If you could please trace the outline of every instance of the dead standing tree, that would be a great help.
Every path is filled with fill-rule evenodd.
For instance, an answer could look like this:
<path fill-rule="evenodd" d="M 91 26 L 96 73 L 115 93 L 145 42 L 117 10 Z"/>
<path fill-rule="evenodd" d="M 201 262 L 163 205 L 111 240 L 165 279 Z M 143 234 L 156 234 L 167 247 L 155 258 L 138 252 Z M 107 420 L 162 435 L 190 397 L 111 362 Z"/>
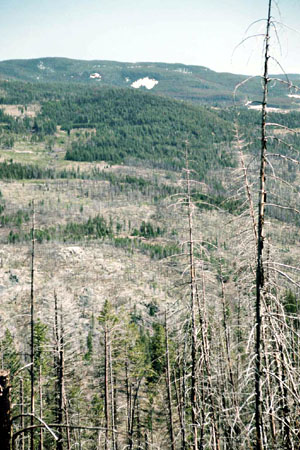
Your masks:
<path fill-rule="evenodd" d="M 260 450 L 279 445 L 283 448 L 290 449 L 298 448 L 295 440 L 297 425 L 295 418 L 299 400 L 299 375 L 291 357 L 293 345 L 293 340 L 290 336 L 298 337 L 299 331 L 293 328 L 293 321 L 287 316 L 284 304 L 284 289 L 291 285 L 298 290 L 299 286 L 290 273 L 300 269 L 276 261 L 274 255 L 270 254 L 270 241 L 266 232 L 266 226 L 265 215 L 275 208 L 287 213 L 291 211 L 299 213 L 295 205 L 287 204 L 286 195 L 282 206 L 279 201 L 281 192 L 278 183 L 293 189 L 292 185 L 276 173 L 279 168 L 273 161 L 279 158 L 284 162 L 300 164 L 294 156 L 290 157 L 287 151 L 295 151 L 299 156 L 298 152 L 285 136 L 296 131 L 279 123 L 268 122 L 268 104 L 269 84 L 276 79 L 269 76 L 269 63 L 271 58 L 270 45 L 271 28 L 274 27 L 277 35 L 276 22 L 272 16 L 273 0 L 268 0 L 268 12 L 264 37 L 264 70 L 262 78 L 263 96 L 262 101 L 259 170 L 258 215 L 254 233 L 257 238 L 256 257 L 256 291 L 255 314 L 255 374 L 254 378 L 255 392 L 255 449 Z M 284 84 L 291 88 L 298 89 L 288 81 L 277 78 L 276 82 Z M 270 142 L 279 144 L 279 148 L 274 152 L 269 150 Z M 284 131 L 285 139 L 280 138 L 280 130 Z M 271 129 L 275 129 L 278 133 L 266 132 Z M 253 218 L 252 208 L 250 203 L 251 218 Z M 266 174 L 268 178 L 268 188 L 266 184 Z"/>
<path fill-rule="evenodd" d="M 197 420 L 197 377 L 196 373 L 197 363 L 197 335 L 196 312 L 196 279 L 194 255 L 193 221 L 193 210 L 194 206 L 191 200 L 191 191 L 190 172 L 188 159 L 186 156 L 186 169 L 187 201 L 188 217 L 189 239 L 188 243 L 189 247 L 189 261 L 190 277 L 191 321 L 192 347 L 191 345 L 191 409 L 192 431 L 192 436 L 193 442 L 192 446 L 193 450 L 198 450 L 198 439 L 197 435 L 198 431 Z"/>
<path fill-rule="evenodd" d="M 10 450 L 11 446 L 11 412 L 10 389 L 10 382 L 9 371 L 1 370 L 0 373 L 0 442 L 2 450 Z"/>
<path fill-rule="evenodd" d="M 31 280 L 30 303 L 30 318 L 31 340 L 30 346 L 31 366 L 30 370 L 31 386 L 31 392 L 30 411 L 31 415 L 30 420 L 30 424 L 33 428 L 34 422 L 35 407 L 34 400 L 35 402 L 34 395 L 35 374 L 34 369 L 34 320 L 35 316 L 34 307 L 34 286 L 35 264 L 35 210 L 34 199 L 32 202 L 32 217 L 31 240 Z M 30 435 L 30 446 L 31 450 L 34 450 L 34 429 L 32 428 Z"/>

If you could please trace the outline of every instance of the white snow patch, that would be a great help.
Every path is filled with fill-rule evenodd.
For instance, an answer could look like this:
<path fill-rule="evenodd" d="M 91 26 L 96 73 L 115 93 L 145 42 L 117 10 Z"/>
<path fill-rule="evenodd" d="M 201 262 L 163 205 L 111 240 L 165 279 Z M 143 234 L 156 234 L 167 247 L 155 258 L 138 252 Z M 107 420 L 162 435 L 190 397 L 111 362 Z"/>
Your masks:
<path fill-rule="evenodd" d="M 40 60 L 39 64 L 37 64 L 38 69 L 42 71 L 46 71 L 45 70 L 49 72 L 53 73 L 55 72 L 53 68 L 45 66 L 45 65 L 42 60 L 41 62 Z"/>
<path fill-rule="evenodd" d="M 179 72 L 185 74 L 192 74 L 192 72 L 187 69 L 183 68 L 182 70 L 182 68 L 179 68 L 174 70 L 175 72 Z"/>
<path fill-rule="evenodd" d="M 153 88 L 158 84 L 158 81 L 154 79 L 150 79 L 149 77 L 144 77 L 146 78 L 139 79 L 132 83 L 131 86 L 132 87 L 138 89 L 136 88 L 144 87 L 148 89 L 149 90 Z"/>
<path fill-rule="evenodd" d="M 266 111 L 269 112 L 286 114 L 289 113 L 289 110 L 279 108 L 275 107 L 266 107 Z M 248 101 L 245 105 L 248 109 L 253 110 L 261 111 L 262 109 L 262 104 L 250 104 L 253 103 Z"/>
<path fill-rule="evenodd" d="M 39 68 L 37 69 L 44 70 L 46 69 L 46 67 L 42 61 L 41 60 L 37 66 Z"/>
<path fill-rule="evenodd" d="M 97 79 L 101 80 L 102 77 L 101 76 L 99 73 L 95 72 L 95 73 L 90 74 L 90 78 L 93 79 Z"/>
<path fill-rule="evenodd" d="M 298 94 L 288 94 L 288 97 L 293 98 L 295 98 L 300 99 L 300 95 Z"/>

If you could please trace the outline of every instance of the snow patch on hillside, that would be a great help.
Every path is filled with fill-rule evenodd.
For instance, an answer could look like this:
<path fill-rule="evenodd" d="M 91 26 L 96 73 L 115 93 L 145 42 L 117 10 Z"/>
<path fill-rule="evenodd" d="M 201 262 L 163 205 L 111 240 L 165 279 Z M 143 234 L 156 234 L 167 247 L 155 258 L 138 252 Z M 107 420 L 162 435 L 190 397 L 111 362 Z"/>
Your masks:
<path fill-rule="evenodd" d="M 49 72 L 54 73 L 54 69 L 53 69 L 50 67 L 46 66 L 43 62 L 44 61 L 40 61 L 37 65 L 37 68 L 42 71 L 46 71 Z"/>
<path fill-rule="evenodd" d="M 266 107 L 266 111 L 269 112 L 286 114 L 289 113 L 289 110 L 280 108 L 278 107 Z M 245 105 L 248 109 L 253 110 L 261 111 L 262 109 L 262 104 L 256 104 L 258 103 L 252 104 L 252 102 L 251 101 L 247 101 L 245 104 Z"/>
<path fill-rule="evenodd" d="M 174 72 L 177 72 L 185 74 L 192 74 L 192 72 L 185 68 L 177 68 L 179 69 L 175 69 Z"/>
<path fill-rule="evenodd" d="M 41 60 L 37 66 L 39 68 L 37 69 L 44 70 L 46 69 L 46 67 L 42 61 Z"/>
<path fill-rule="evenodd" d="M 101 76 L 99 73 L 95 72 L 95 73 L 90 74 L 90 78 L 92 79 L 96 79 L 101 80 L 102 77 Z"/>
<path fill-rule="evenodd" d="M 300 95 L 298 94 L 288 94 L 288 97 L 293 98 L 300 99 Z"/>
<path fill-rule="evenodd" d="M 144 87 L 148 89 L 149 90 L 154 88 L 158 83 L 158 81 L 154 79 L 150 79 L 149 77 L 144 77 L 146 78 L 139 79 L 132 83 L 131 86 L 132 87 L 138 89 L 136 88 Z"/>

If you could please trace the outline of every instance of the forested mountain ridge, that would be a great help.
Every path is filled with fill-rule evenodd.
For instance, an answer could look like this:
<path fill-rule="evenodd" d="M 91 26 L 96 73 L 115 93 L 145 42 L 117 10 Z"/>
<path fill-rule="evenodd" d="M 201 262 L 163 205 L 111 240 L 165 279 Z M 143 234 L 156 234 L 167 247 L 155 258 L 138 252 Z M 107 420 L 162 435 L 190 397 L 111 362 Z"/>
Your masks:
<path fill-rule="evenodd" d="M 205 67 L 180 64 L 174 64 L 147 62 L 130 63 L 113 61 L 103 61 L 99 60 L 87 61 L 53 57 L 24 60 L 9 60 L 0 62 L 0 75 L 2 79 L 22 80 L 36 83 L 47 82 L 82 83 L 80 84 L 120 87 L 134 87 L 145 90 L 150 89 L 154 93 L 192 102 L 213 105 L 231 105 L 233 101 L 232 94 L 236 85 L 246 79 L 247 75 L 238 75 L 227 73 L 217 73 Z M 275 83 L 270 87 L 271 105 L 298 108 L 298 104 L 295 98 L 287 98 L 286 93 L 280 83 Z M 261 90 L 261 84 L 259 76 L 246 84 L 237 96 L 237 100 L 244 104 L 250 99 L 260 101 L 259 94 Z M 300 79 L 300 75 L 290 75 L 295 83 Z"/>

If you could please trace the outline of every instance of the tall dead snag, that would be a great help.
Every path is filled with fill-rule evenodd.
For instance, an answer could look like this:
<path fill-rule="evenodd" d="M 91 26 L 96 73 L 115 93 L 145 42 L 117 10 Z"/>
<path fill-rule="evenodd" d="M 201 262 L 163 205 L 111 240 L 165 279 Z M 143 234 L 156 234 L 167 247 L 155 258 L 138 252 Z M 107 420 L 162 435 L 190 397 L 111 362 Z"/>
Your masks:
<path fill-rule="evenodd" d="M 11 411 L 10 388 L 10 382 L 9 371 L 5 370 L 0 370 L 0 442 L 2 450 L 10 450 L 11 446 Z"/>
<path fill-rule="evenodd" d="M 54 291 L 54 324 L 55 346 L 55 365 L 57 372 L 57 381 L 56 404 L 57 402 L 56 409 L 56 415 L 57 423 L 62 423 L 63 417 L 62 390 L 61 375 L 61 349 L 60 351 L 61 343 L 61 339 L 59 330 L 58 317 L 58 312 L 57 295 Z M 60 428 L 58 431 L 58 440 L 56 446 L 57 450 L 62 450 L 62 431 Z"/>
<path fill-rule="evenodd" d="M 108 448 L 109 442 L 109 386 L 109 367 L 108 344 L 108 335 L 109 333 L 108 328 L 106 322 L 104 325 L 104 394 L 105 392 L 104 400 L 104 404 L 105 426 L 105 450 L 109 449 Z"/>
<path fill-rule="evenodd" d="M 166 361 L 166 378 L 167 396 L 168 400 L 169 420 L 169 426 L 170 442 L 170 446 L 171 450 L 175 450 L 174 439 L 173 421 L 172 406 L 171 380 L 170 361 L 169 349 L 168 330 L 167 318 L 167 314 L 165 311 L 165 339 Z"/>
<path fill-rule="evenodd" d="M 31 427 L 35 426 L 34 425 L 34 415 L 35 411 L 34 396 L 34 381 L 35 376 L 34 369 L 34 281 L 35 267 L 34 263 L 35 253 L 35 212 L 34 199 L 32 202 L 32 217 L 31 240 L 31 279 L 30 302 L 30 317 L 31 339 L 30 349 L 31 361 L 31 369 L 30 373 L 31 377 L 31 395 L 30 408 L 31 418 L 30 423 Z M 32 427 L 30 436 L 30 446 L 31 450 L 34 450 L 34 429 Z"/>
<path fill-rule="evenodd" d="M 263 81 L 263 96 L 262 109 L 261 132 L 261 145 L 260 168 L 260 185 L 258 205 L 257 247 L 256 291 L 256 340 L 255 349 L 256 359 L 255 382 L 255 417 L 256 439 L 256 450 L 263 450 L 262 433 L 261 391 L 261 333 L 262 325 L 261 306 L 263 297 L 264 283 L 263 251 L 264 245 L 264 222 L 266 198 L 266 164 L 267 142 L 266 126 L 267 112 L 268 90 L 269 76 L 268 72 L 269 66 L 269 44 L 270 36 L 271 16 L 272 0 L 269 0 L 268 9 L 268 13 L 265 40 L 264 70 Z"/>
<path fill-rule="evenodd" d="M 20 378 L 19 400 L 20 406 L 20 416 L 21 414 L 20 421 L 20 429 L 22 429 L 25 427 L 24 422 L 24 382 L 23 378 Z M 21 435 L 20 438 L 20 443 L 19 450 L 25 450 L 25 445 L 24 436 Z"/>
<path fill-rule="evenodd" d="M 194 251 L 193 228 L 193 212 L 194 206 L 191 199 L 191 185 L 189 163 L 187 155 L 186 158 L 186 170 L 185 168 L 186 175 L 187 195 L 186 202 L 187 200 L 188 216 L 189 238 L 188 242 L 189 248 L 189 261 L 190 279 L 189 283 L 190 285 L 191 329 L 192 336 L 191 355 L 191 408 L 192 430 L 192 446 L 193 450 L 198 450 L 197 423 L 197 382 L 196 378 L 197 354 L 197 337 L 196 314 L 196 283 L 195 270 Z"/>
<path fill-rule="evenodd" d="M 111 444 L 111 440 L 113 441 L 113 449 L 116 445 L 115 434 L 112 430 L 112 440 L 110 438 L 111 434 L 109 429 L 112 423 L 114 423 L 114 418 L 115 417 L 110 417 L 110 409 L 112 416 L 114 416 L 114 401 L 113 392 L 110 397 L 110 387 L 113 391 L 113 372 L 112 361 L 110 356 L 112 337 L 113 337 L 112 330 L 117 321 L 117 316 L 112 312 L 112 307 L 109 301 L 105 300 L 103 307 L 98 320 L 102 327 L 103 331 L 104 359 L 104 406 L 105 428 L 105 441 L 104 446 L 105 450 L 109 448 Z"/>
<path fill-rule="evenodd" d="M 70 442 L 70 434 L 69 419 L 65 386 L 65 355 L 64 348 L 65 344 L 64 339 L 65 336 L 62 303 L 60 306 L 60 315 L 59 317 L 57 295 L 54 291 L 54 309 L 55 307 L 54 316 L 55 354 L 55 365 L 57 373 L 56 411 L 57 425 L 62 425 L 65 417 L 67 444 L 67 449 L 69 450 L 71 445 Z M 63 441 L 63 428 L 59 428 L 57 432 L 58 438 L 56 445 L 56 450 L 61 450 L 64 448 Z M 60 324 L 59 322 L 59 318 L 60 317 Z"/>
<path fill-rule="evenodd" d="M 116 414 L 115 407 L 115 384 L 113 374 L 112 354 L 111 347 L 111 342 L 108 349 L 109 357 L 109 378 L 111 389 L 110 395 L 111 399 L 111 418 L 112 438 L 112 450 L 116 450 L 116 442 L 115 421 Z"/>
<path fill-rule="evenodd" d="M 40 364 L 39 369 L 39 391 L 40 409 L 40 417 L 42 420 L 43 416 L 43 394 L 42 375 L 42 368 Z M 39 444 L 39 450 L 43 450 L 43 431 L 44 431 L 41 427 L 40 431 Z"/>

